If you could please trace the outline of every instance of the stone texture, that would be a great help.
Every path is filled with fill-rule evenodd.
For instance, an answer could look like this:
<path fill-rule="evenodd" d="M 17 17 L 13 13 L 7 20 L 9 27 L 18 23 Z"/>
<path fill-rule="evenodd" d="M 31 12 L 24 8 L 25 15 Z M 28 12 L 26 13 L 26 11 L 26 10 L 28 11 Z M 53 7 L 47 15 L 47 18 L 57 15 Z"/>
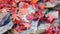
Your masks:
<path fill-rule="evenodd" d="M 0 13 L 0 26 L 4 25 L 5 21 L 7 20 L 10 15 L 8 12 L 4 12 L 6 13 Z M 10 18 L 9 17 L 9 19 L 10 19 Z"/>

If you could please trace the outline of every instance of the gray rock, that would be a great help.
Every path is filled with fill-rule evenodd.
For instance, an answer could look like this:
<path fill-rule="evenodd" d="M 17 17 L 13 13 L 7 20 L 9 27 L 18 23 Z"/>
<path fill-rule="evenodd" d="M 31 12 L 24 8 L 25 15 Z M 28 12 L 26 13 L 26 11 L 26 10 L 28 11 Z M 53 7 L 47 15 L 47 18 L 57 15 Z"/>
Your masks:
<path fill-rule="evenodd" d="M 4 25 L 5 21 L 7 20 L 10 15 L 10 13 L 6 12 L 4 13 L 0 13 L 0 26 Z M 9 17 L 9 19 L 10 19 L 10 18 Z"/>
<path fill-rule="evenodd" d="M 60 5 L 57 5 L 52 9 L 56 10 L 60 10 Z"/>

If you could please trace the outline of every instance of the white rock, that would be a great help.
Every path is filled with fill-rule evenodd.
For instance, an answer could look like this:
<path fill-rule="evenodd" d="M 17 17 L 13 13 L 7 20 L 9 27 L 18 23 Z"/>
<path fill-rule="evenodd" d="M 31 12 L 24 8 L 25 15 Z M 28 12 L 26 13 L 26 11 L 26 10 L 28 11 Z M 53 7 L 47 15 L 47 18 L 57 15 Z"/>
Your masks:
<path fill-rule="evenodd" d="M 50 15 L 49 14 L 54 16 L 56 18 L 60 17 L 58 15 L 58 11 L 53 11 L 51 12 L 50 12 L 46 15 Z"/>
<path fill-rule="evenodd" d="M 47 5 L 44 7 L 49 8 L 54 7 L 56 5 L 54 3 L 46 2 L 45 4 Z"/>
<path fill-rule="evenodd" d="M 3 33 L 12 28 L 13 24 L 13 23 L 14 22 L 10 21 L 11 22 L 6 25 L 2 27 L 0 27 L 0 33 Z"/>

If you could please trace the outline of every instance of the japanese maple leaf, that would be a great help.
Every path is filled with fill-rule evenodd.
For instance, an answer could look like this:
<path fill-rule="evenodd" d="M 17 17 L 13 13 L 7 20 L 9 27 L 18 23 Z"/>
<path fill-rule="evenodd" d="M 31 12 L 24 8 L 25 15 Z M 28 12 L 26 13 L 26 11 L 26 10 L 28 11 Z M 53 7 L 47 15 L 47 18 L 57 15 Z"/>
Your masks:
<path fill-rule="evenodd" d="M 46 34 L 52 34 L 52 27 L 48 27 L 47 29 L 46 27 Z"/>
<path fill-rule="evenodd" d="M 23 5 L 21 5 L 21 8 L 27 8 L 29 5 L 29 3 L 23 3 Z"/>
<path fill-rule="evenodd" d="M 36 9 L 36 6 L 34 5 L 31 6 L 33 7 L 31 8 Z"/>
<path fill-rule="evenodd" d="M 47 2 L 49 0 L 43 0 L 43 2 Z"/>
<path fill-rule="evenodd" d="M 16 9 L 16 7 L 12 7 L 10 12 L 11 12 L 12 15 L 17 15 L 16 12 L 17 7 Z"/>
<path fill-rule="evenodd" d="M 25 0 L 19 0 L 20 2 L 23 1 L 27 1 Z"/>
<path fill-rule="evenodd" d="M 27 9 L 23 8 L 19 10 L 22 15 L 23 13 L 23 15 L 27 13 Z"/>
<path fill-rule="evenodd" d="M 20 2 L 19 0 L 15 0 L 15 2 L 16 4 Z"/>
<path fill-rule="evenodd" d="M 16 6 L 16 3 L 14 2 L 12 2 L 12 6 Z"/>
<path fill-rule="evenodd" d="M 8 3 L 12 0 L 4 0 L 4 2 Z"/>
<path fill-rule="evenodd" d="M 30 24 L 26 23 L 23 23 L 24 26 L 27 27 L 27 30 L 30 26 Z"/>
<path fill-rule="evenodd" d="M 20 21 L 20 19 L 18 15 L 17 13 L 16 15 L 16 8 L 12 7 L 12 10 L 10 11 L 12 15 L 12 17 L 10 17 L 14 20 L 12 21 L 18 20 L 16 21 Z"/>
<path fill-rule="evenodd" d="M 0 0 L 0 3 L 4 2 L 2 1 L 4 0 Z"/>
<path fill-rule="evenodd" d="M 2 12 L 1 8 L 0 11 L 1 12 Z"/>
<path fill-rule="evenodd" d="M 60 0 L 58 0 L 58 4 L 60 4 Z"/>
<path fill-rule="evenodd" d="M 31 0 L 31 4 L 35 4 L 37 1 L 38 0 Z"/>
<path fill-rule="evenodd" d="M 12 14 L 12 17 L 10 17 L 14 20 L 13 21 L 17 20 L 20 21 L 20 19 L 17 14 Z"/>
<path fill-rule="evenodd" d="M 53 0 L 48 0 L 52 3 L 55 1 Z"/>
<path fill-rule="evenodd" d="M 58 14 L 60 17 L 60 10 L 58 10 Z"/>
<path fill-rule="evenodd" d="M 45 7 L 44 4 L 40 4 L 39 6 L 40 10 L 44 10 Z"/>
<path fill-rule="evenodd" d="M 33 17 L 35 17 L 31 14 L 30 14 L 26 16 L 27 20 L 33 20 Z"/>
<path fill-rule="evenodd" d="M 29 6 L 29 4 L 28 3 L 24 3 L 25 6 Z"/>
<path fill-rule="evenodd" d="M 44 15 L 43 14 L 39 14 L 39 18 L 42 18 Z"/>
<path fill-rule="evenodd" d="M 47 19 L 51 22 L 55 17 L 51 15 L 49 15 Z"/>

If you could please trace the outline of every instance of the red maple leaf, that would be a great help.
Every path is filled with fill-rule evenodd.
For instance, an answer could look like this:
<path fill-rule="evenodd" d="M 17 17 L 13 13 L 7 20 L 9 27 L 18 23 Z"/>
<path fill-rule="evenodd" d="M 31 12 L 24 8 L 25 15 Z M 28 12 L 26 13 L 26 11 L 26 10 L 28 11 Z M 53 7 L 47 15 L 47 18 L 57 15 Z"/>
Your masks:
<path fill-rule="evenodd" d="M 50 16 L 49 14 L 47 19 L 51 22 L 55 17 L 51 15 Z"/>
<path fill-rule="evenodd" d="M 26 16 L 27 20 L 33 20 L 33 17 L 35 17 L 31 14 L 30 14 Z"/>
<path fill-rule="evenodd" d="M 26 23 L 22 23 L 27 29 L 30 28 L 30 24 Z"/>

